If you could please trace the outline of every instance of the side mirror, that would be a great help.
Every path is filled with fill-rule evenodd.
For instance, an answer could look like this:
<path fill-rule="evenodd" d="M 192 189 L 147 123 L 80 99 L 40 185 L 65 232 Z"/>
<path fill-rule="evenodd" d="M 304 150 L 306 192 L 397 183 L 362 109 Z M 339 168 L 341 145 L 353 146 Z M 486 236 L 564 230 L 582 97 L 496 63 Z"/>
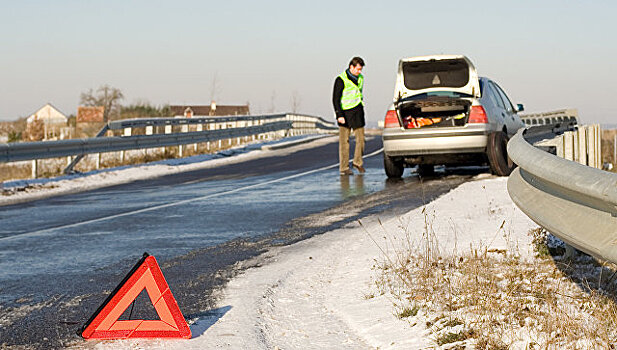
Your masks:
<path fill-rule="evenodd" d="M 523 104 L 517 104 L 517 112 L 521 112 L 524 111 L 524 107 Z"/>

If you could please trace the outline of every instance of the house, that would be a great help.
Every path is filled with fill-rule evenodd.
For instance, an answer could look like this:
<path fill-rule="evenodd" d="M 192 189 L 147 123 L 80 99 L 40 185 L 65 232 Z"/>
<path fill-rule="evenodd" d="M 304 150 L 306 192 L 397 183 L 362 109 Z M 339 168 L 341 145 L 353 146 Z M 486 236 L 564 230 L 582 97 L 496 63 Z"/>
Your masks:
<path fill-rule="evenodd" d="M 209 105 L 171 105 L 170 107 L 172 114 L 176 117 L 185 117 L 189 118 L 194 117 L 221 116 L 246 115 L 250 115 L 249 106 L 248 104 L 244 105 L 217 105 L 214 101 Z"/>
<path fill-rule="evenodd" d="M 105 108 L 102 106 L 79 106 L 78 109 L 76 119 L 76 123 L 104 123 L 104 112 Z"/>
<path fill-rule="evenodd" d="M 63 139 L 67 136 L 67 129 L 68 118 L 61 112 L 51 104 L 48 103 L 26 119 L 27 127 L 33 125 L 33 123 L 38 122 L 42 124 L 43 132 L 43 139 Z"/>

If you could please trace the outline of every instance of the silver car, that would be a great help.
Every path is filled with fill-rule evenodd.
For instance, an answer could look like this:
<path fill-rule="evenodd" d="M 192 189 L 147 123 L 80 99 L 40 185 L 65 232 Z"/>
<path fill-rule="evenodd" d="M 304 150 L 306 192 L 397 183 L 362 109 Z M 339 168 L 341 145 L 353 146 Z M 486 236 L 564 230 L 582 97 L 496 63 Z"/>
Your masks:
<path fill-rule="evenodd" d="M 389 178 L 398 178 L 402 176 L 405 167 L 418 166 L 418 172 L 422 175 L 432 173 L 435 165 L 488 164 L 495 175 L 508 176 L 515 166 L 508 157 L 506 147 L 508 139 L 525 125 L 516 113 L 523 110 L 523 105 L 519 104 L 515 108 L 500 86 L 490 79 L 478 76 L 476 69 L 467 57 L 460 55 L 435 55 L 401 59 L 399 63 L 394 100 L 385 116 L 383 136 L 385 172 Z"/>

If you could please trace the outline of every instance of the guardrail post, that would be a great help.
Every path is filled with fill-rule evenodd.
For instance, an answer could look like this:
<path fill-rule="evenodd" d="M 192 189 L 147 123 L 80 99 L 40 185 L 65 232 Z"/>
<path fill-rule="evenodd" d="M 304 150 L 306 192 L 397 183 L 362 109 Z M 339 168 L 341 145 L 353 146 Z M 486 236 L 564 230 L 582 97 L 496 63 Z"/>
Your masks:
<path fill-rule="evenodd" d="M 576 162 L 585 165 L 587 164 L 586 135 L 586 129 L 583 127 L 579 127 L 577 133 L 577 146 L 578 151 L 576 156 Z"/>
<path fill-rule="evenodd" d="M 37 178 L 38 170 L 38 162 L 36 159 L 31 161 L 31 177 L 32 179 L 36 179 Z"/>
<path fill-rule="evenodd" d="M 575 137 L 574 133 L 570 132 L 566 132 L 561 136 L 564 142 L 564 158 L 568 160 L 574 161 L 575 157 L 575 149 L 574 145 L 575 141 Z"/>
<path fill-rule="evenodd" d="M 206 143 L 206 148 L 208 152 L 210 152 L 211 146 L 211 142 L 209 141 L 207 142 Z M 212 124 L 208 123 L 210 124 L 206 124 L 206 130 L 210 130 Z"/>
<path fill-rule="evenodd" d="M 596 124 L 595 127 L 595 132 L 596 136 L 595 137 L 596 141 L 595 146 L 596 152 L 595 150 L 596 162 L 596 166 L 598 169 L 602 169 L 602 160 L 601 153 L 602 155 L 601 138 L 601 128 L 600 124 Z"/>
<path fill-rule="evenodd" d="M 172 125 L 165 125 L 164 129 L 164 133 L 167 134 L 171 134 L 172 132 Z M 164 152 L 169 148 L 165 147 L 164 147 Z"/>
<path fill-rule="evenodd" d="M 220 123 L 216 123 L 215 125 L 215 129 L 223 129 L 223 125 Z M 218 144 L 218 148 L 219 150 L 222 149 L 222 139 L 219 139 Z"/>
<path fill-rule="evenodd" d="M 565 158 L 565 149 L 564 138 L 562 137 L 558 137 L 556 140 L 556 154 L 558 157 Z"/>
<path fill-rule="evenodd" d="M 203 131 L 203 124 L 198 124 L 196 127 L 196 131 L 199 132 Z M 197 153 L 198 149 L 198 145 L 196 142 L 194 145 L 194 152 Z"/>
<path fill-rule="evenodd" d="M 145 135 L 153 135 L 154 127 L 151 125 L 145 127 Z M 147 158 L 148 149 L 146 147 L 144 150 L 144 156 L 146 160 Z M 155 151 L 154 153 L 156 153 Z"/>
<path fill-rule="evenodd" d="M 596 164 L 596 146 L 595 148 L 596 140 L 596 136 L 595 129 L 594 125 L 591 125 L 588 129 L 587 146 L 588 156 L 588 160 L 587 165 L 591 167 L 597 167 Z"/>
<path fill-rule="evenodd" d="M 123 132 L 123 136 L 128 137 L 130 137 L 132 133 L 132 129 L 130 128 L 124 128 Z M 123 163 L 124 163 L 125 159 L 125 152 L 123 149 L 120 154 L 120 162 Z"/>
<path fill-rule="evenodd" d="M 184 155 L 183 153 L 184 145 L 179 145 L 179 156 L 181 159 Z M 182 125 L 181 128 L 181 132 L 184 133 L 188 132 L 188 125 Z"/>
<path fill-rule="evenodd" d="M 101 153 L 97 153 L 96 158 L 96 169 L 99 170 L 101 166 Z"/>

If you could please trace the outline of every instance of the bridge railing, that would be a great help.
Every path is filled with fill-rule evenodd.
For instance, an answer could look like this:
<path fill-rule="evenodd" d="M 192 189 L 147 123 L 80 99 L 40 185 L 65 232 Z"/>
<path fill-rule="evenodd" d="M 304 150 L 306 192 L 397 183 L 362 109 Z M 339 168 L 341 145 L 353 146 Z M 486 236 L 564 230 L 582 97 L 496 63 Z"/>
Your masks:
<path fill-rule="evenodd" d="M 508 154 L 518 166 L 508 179 L 508 192 L 515 204 L 533 220 L 566 243 L 593 256 L 617 263 L 617 174 L 608 172 L 545 152 L 529 144 L 525 139 L 525 130 L 521 130 L 508 142 Z"/>
<path fill-rule="evenodd" d="M 241 138 L 267 138 L 291 136 L 314 133 L 328 133 L 337 130 L 336 125 L 319 117 L 289 113 L 283 114 L 252 116 L 239 116 L 196 118 L 166 118 L 132 119 L 112 121 L 106 124 L 99 132 L 96 137 L 64 140 L 0 144 L 0 162 L 11 162 L 29 160 L 33 160 L 33 173 L 36 174 L 36 159 L 55 158 L 69 156 L 76 156 L 65 169 L 65 173 L 71 172 L 76 164 L 87 154 L 163 147 L 170 146 L 180 146 L 180 156 L 182 156 L 182 145 L 237 139 L 239 144 Z M 123 136 L 106 136 L 109 130 L 123 130 Z M 133 135 L 134 128 L 145 128 L 145 135 Z M 154 134 L 155 127 L 164 127 L 164 134 Z M 174 127 L 180 127 L 180 132 L 173 132 Z"/>

